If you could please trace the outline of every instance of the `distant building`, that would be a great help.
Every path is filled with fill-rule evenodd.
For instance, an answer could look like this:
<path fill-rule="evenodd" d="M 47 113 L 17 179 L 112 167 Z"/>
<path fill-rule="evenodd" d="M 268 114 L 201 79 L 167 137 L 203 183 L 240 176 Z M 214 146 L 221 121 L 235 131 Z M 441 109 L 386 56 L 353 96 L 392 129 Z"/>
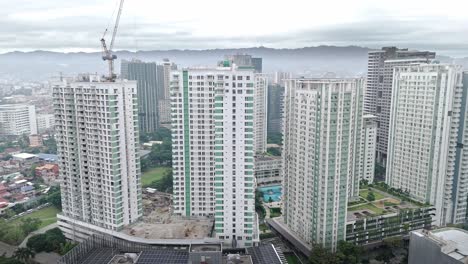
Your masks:
<path fill-rule="evenodd" d="M 43 143 L 42 136 L 40 135 L 30 135 L 29 138 L 29 146 L 32 147 L 39 147 L 43 145 Z"/>
<path fill-rule="evenodd" d="M 435 53 L 426 51 L 410 51 L 407 49 L 399 49 L 395 47 L 385 47 L 380 50 L 369 51 L 368 58 L 367 85 L 366 93 L 364 103 L 365 113 L 375 115 L 378 129 L 377 133 L 377 158 L 382 165 L 386 166 L 387 150 L 389 134 L 390 108 L 392 95 L 393 71 L 396 66 L 405 66 L 417 63 L 426 63 L 435 58 Z"/>
<path fill-rule="evenodd" d="M 426 230 L 413 231 L 410 235 L 409 252 L 408 264 L 426 264 L 430 263 L 457 264 L 464 264 L 468 263 L 468 231 L 456 228 L 443 228 L 430 231 Z"/>
<path fill-rule="evenodd" d="M 38 114 L 36 119 L 37 119 L 38 134 L 39 133 L 43 133 L 50 130 L 53 130 L 54 128 L 55 123 L 54 116 L 53 114 Z"/>
<path fill-rule="evenodd" d="M 361 179 L 367 180 L 368 183 L 374 183 L 375 168 L 376 148 L 377 126 L 376 117 L 371 115 L 363 115 L 363 132 L 362 136 L 363 138 L 361 142 L 363 145 L 363 150 L 361 154 L 364 156 L 361 158 L 367 162 L 360 164 L 363 166 L 365 165 L 366 167 L 362 167 Z"/>
<path fill-rule="evenodd" d="M 284 98 L 284 87 L 277 84 L 272 84 L 268 86 L 268 105 L 267 110 L 268 108 L 267 121 L 267 128 L 268 134 L 282 133 L 282 120 L 283 116 Z"/>
<path fill-rule="evenodd" d="M 35 176 L 43 179 L 45 183 L 49 185 L 53 185 L 58 184 L 59 168 L 57 164 L 45 164 L 43 165 L 35 168 Z"/>
<path fill-rule="evenodd" d="M 138 101 L 136 105 L 138 106 L 139 129 L 140 133 L 149 133 L 154 132 L 159 128 L 158 111 L 159 96 L 158 93 L 158 85 L 157 64 L 154 62 L 145 62 L 135 59 L 131 61 L 122 60 L 121 65 L 121 74 L 123 78 L 130 80 L 137 80 L 137 85 Z"/>
<path fill-rule="evenodd" d="M 0 105 L 0 136 L 13 136 L 26 135 L 37 134 L 37 128 L 35 106 L 33 105 L 10 104 L 8 105 Z"/>
<path fill-rule="evenodd" d="M 20 154 L 16 154 L 12 155 L 13 159 L 18 161 L 24 166 L 28 166 L 39 161 L 39 159 L 37 155 L 26 153 L 18 153 Z"/>
<path fill-rule="evenodd" d="M 255 157 L 255 169 L 254 171 L 256 180 L 258 185 L 263 185 L 275 183 L 281 183 L 282 179 L 282 158 L 280 157 L 262 155 Z"/>
<path fill-rule="evenodd" d="M 254 121 L 255 153 L 265 153 L 267 150 L 267 118 L 268 112 L 267 105 L 268 107 L 267 95 L 268 81 L 266 75 L 260 74 L 255 74 L 254 104 Z"/>
<path fill-rule="evenodd" d="M 164 59 L 161 66 L 158 65 L 158 80 L 162 89 L 160 89 L 161 92 L 159 98 L 159 118 L 160 126 L 166 128 L 171 129 L 171 112 L 170 89 L 170 80 L 171 72 L 177 69 L 177 65 L 169 61 L 169 59 Z"/>
<path fill-rule="evenodd" d="M 284 72 L 278 71 L 274 73 L 273 80 L 273 84 L 275 84 L 284 87 L 285 83 L 286 80 L 292 78 L 292 74 L 289 72 Z"/>
<path fill-rule="evenodd" d="M 236 54 L 234 55 L 227 55 L 225 56 L 225 60 L 227 60 L 235 64 L 240 67 L 253 67 L 256 73 L 262 73 L 263 68 L 262 65 L 262 58 L 256 58 L 246 54 Z"/>

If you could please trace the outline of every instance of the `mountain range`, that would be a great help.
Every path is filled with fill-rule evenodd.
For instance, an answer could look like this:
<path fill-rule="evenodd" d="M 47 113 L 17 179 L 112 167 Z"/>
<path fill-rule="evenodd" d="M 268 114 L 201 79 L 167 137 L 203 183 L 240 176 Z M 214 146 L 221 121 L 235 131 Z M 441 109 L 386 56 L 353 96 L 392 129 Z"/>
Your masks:
<path fill-rule="evenodd" d="M 120 58 L 129 60 L 133 58 L 145 61 L 153 61 L 160 62 L 166 57 L 182 67 L 195 66 L 213 66 L 226 55 L 235 54 L 249 54 L 253 56 L 263 58 L 263 72 L 270 73 L 276 71 L 285 71 L 294 73 L 295 75 L 319 77 L 332 71 L 337 76 L 344 77 L 361 76 L 365 75 L 367 68 L 367 54 L 370 49 L 365 47 L 351 46 L 342 47 L 334 46 L 319 46 L 294 49 L 277 49 L 262 47 L 235 49 L 192 50 L 140 51 L 135 52 L 127 51 L 117 51 L 116 71 L 120 72 Z M 0 54 L 0 79 L 23 80 L 46 80 L 54 76 L 62 75 L 71 75 L 88 72 L 92 73 L 96 72 L 103 73 L 107 70 L 107 64 L 101 60 L 101 52 L 89 53 L 80 52 L 74 53 L 63 53 L 38 50 L 31 52 L 13 52 Z M 438 56 L 437 59 L 442 62 L 452 62 L 463 65 L 468 70 L 468 58 L 453 58 L 445 56 Z"/>

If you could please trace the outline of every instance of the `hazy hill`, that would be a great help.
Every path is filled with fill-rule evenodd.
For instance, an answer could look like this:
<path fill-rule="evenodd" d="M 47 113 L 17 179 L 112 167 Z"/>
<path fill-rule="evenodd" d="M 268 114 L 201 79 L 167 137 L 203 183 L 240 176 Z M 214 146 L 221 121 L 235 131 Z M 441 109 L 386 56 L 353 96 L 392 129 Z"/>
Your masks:
<path fill-rule="evenodd" d="M 182 66 L 211 66 L 228 54 L 249 54 L 263 58 L 264 72 L 283 71 L 288 71 L 298 74 L 309 76 L 320 76 L 327 72 L 334 72 L 339 76 L 352 76 L 365 74 L 367 66 L 367 56 L 368 48 L 352 46 L 344 47 L 324 46 L 295 49 L 275 49 L 262 47 L 256 48 L 234 49 L 190 50 L 146 51 L 131 52 L 127 51 L 116 52 L 118 59 L 116 63 L 116 71 L 120 71 L 120 59 L 128 59 L 135 58 L 147 61 L 155 61 L 160 62 L 163 58 L 167 58 Z M 106 63 L 102 61 L 100 53 L 64 53 L 44 51 L 36 51 L 32 52 L 13 52 L 0 55 L 0 78 L 10 78 L 28 80 L 45 80 L 52 76 L 58 76 L 61 71 L 65 75 L 87 72 L 97 72 L 104 73 L 106 69 Z M 442 55 L 439 59 L 444 62 L 449 62 L 454 59 Z M 468 58 L 455 60 L 468 67 Z"/>

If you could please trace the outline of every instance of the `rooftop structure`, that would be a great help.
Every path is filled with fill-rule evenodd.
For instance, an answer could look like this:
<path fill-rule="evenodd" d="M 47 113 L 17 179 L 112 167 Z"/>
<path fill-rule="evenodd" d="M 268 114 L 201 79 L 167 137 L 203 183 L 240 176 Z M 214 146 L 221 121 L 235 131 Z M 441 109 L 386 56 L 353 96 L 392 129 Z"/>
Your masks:
<path fill-rule="evenodd" d="M 249 264 L 285 264 L 287 263 L 282 252 L 270 244 L 257 247 L 250 247 L 244 250 L 240 249 L 235 252 L 224 252 L 220 243 L 202 243 L 204 244 L 192 243 L 186 239 L 185 244 L 149 244 L 127 241 L 107 235 L 93 235 L 74 248 L 59 260 L 59 264 L 92 264 L 96 263 L 143 264 L 157 263 L 166 264 L 184 264 L 195 263 L 218 264 L 234 264 L 238 263 Z M 236 261 L 241 259 L 243 262 Z"/>
<path fill-rule="evenodd" d="M 427 231 L 423 230 L 411 232 L 410 238 L 409 259 L 409 264 L 425 264 L 429 263 L 464 264 L 468 263 L 468 231 L 455 228 L 444 228 L 431 231 Z"/>

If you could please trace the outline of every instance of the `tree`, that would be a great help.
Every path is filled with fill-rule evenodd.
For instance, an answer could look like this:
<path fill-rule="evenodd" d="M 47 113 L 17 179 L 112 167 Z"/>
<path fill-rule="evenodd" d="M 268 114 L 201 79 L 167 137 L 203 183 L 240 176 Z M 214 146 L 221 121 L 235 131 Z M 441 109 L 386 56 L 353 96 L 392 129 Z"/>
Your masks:
<path fill-rule="evenodd" d="M 310 256 L 309 259 L 309 263 L 312 264 L 339 264 L 338 260 L 335 254 L 333 253 L 329 250 L 324 248 L 322 245 L 318 244 L 314 244 L 312 247 L 312 251 Z"/>
<path fill-rule="evenodd" d="M 272 147 L 268 148 L 267 149 L 267 153 L 273 156 L 281 156 L 281 150 L 279 148 L 275 148 Z"/>
<path fill-rule="evenodd" d="M 36 252 L 50 252 L 54 251 L 60 253 L 64 246 L 61 246 L 67 242 L 65 237 L 59 228 L 54 228 L 49 230 L 45 233 L 32 236 L 28 239 L 27 246 L 31 248 Z"/>
<path fill-rule="evenodd" d="M 0 256 L 0 264 L 24 264 L 23 262 L 18 260 L 14 258 L 13 257 L 9 258 L 3 255 L 4 256 Z"/>
<path fill-rule="evenodd" d="M 158 180 L 156 180 L 151 183 L 150 183 L 149 187 L 158 189 L 158 190 L 163 192 L 172 193 L 173 187 L 173 174 L 171 169 L 170 171 L 166 172 L 162 178 Z"/>
<path fill-rule="evenodd" d="M 370 191 L 367 196 L 367 200 L 371 202 L 375 200 L 375 196 L 373 192 L 371 191 Z"/>
<path fill-rule="evenodd" d="M 273 201 L 272 197 L 270 196 L 268 200 L 269 203 L 272 203 Z"/>
<path fill-rule="evenodd" d="M 267 143 L 270 144 L 275 144 L 282 145 L 283 136 L 282 133 L 269 133 L 267 137 Z"/>
<path fill-rule="evenodd" d="M 60 188 L 56 186 L 54 186 L 50 188 L 46 199 L 48 203 L 52 204 L 54 206 L 59 209 L 61 209 L 61 197 Z"/>
<path fill-rule="evenodd" d="M 13 156 L 9 154 L 8 154 L 2 158 L 2 160 L 7 161 L 13 158 Z"/>
<path fill-rule="evenodd" d="M 28 234 L 38 229 L 39 229 L 39 227 L 42 222 L 40 219 L 36 218 L 29 218 L 29 217 L 25 219 L 21 219 L 20 227 L 24 234 Z"/>
<path fill-rule="evenodd" d="M 18 214 L 25 211 L 26 210 L 23 204 L 16 204 L 12 207 L 11 208 L 16 214 Z"/>
<path fill-rule="evenodd" d="M 14 258 L 15 258 L 26 263 L 30 263 L 31 259 L 34 258 L 35 254 L 30 248 L 18 248 L 14 253 Z"/>
<path fill-rule="evenodd" d="M 57 146 L 56 141 L 54 137 L 50 137 L 50 138 L 44 141 L 43 143 L 46 148 L 45 153 L 50 154 L 57 154 Z"/>
<path fill-rule="evenodd" d="M 337 257 L 340 263 L 353 264 L 355 264 L 360 263 L 360 259 L 363 252 L 361 248 L 357 246 L 352 243 L 344 241 L 340 241 L 338 242 L 337 251 Z"/>
<path fill-rule="evenodd" d="M 60 244 L 60 248 L 59 253 L 61 255 L 65 255 L 67 253 L 77 245 L 76 243 L 70 242 L 68 241 L 62 244 Z"/>

